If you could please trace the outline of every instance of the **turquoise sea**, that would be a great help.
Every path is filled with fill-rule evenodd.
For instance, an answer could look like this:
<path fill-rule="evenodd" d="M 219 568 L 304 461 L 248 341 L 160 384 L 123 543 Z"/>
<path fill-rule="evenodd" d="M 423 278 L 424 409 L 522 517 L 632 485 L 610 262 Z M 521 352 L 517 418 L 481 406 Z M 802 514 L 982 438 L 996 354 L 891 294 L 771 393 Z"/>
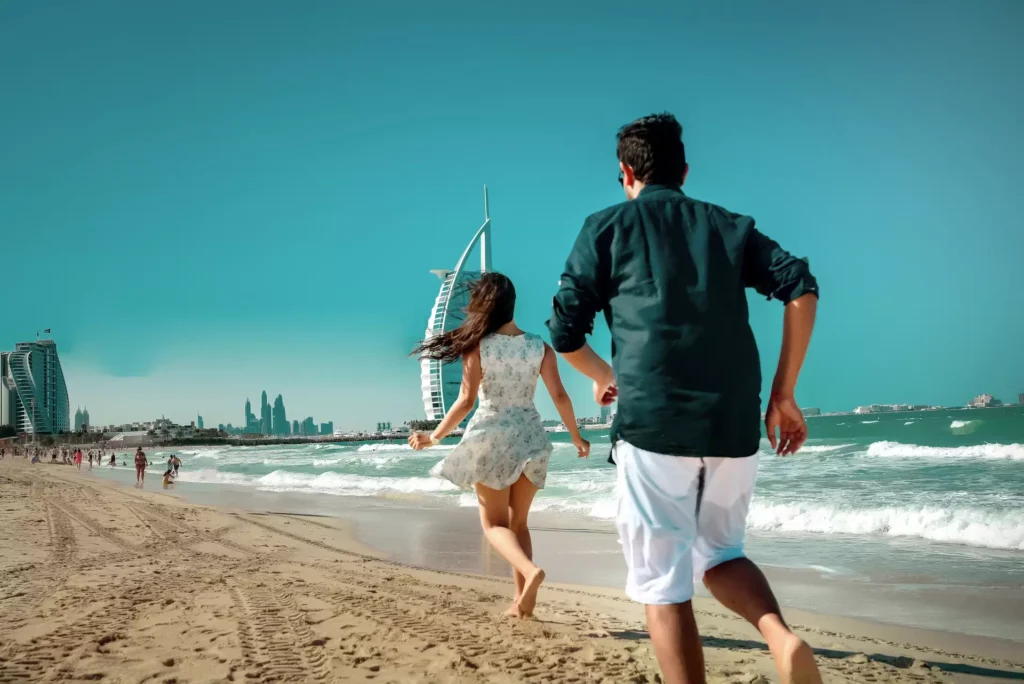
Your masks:
<path fill-rule="evenodd" d="M 748 522 L 749 529 L 771 533 L 799 533 L 834 536 L 850 535 L 900 538 L 984 548 L 1024 551 L 1024 407 L 994 409 L 832 416 L 809 418 L 810 440 L 799 454 L 785 459 L 773 456 L 764 440 L 756 495 Z M 221 483 L 267 490 L 410 499 L 425 498 L 455 506 L 474 506 L 476 498 L 427 473 L 456 440 L 424 452 L 413 452 L 403 443 L 361 443 L 219 448 L 192 447 L 174 451 L 184 460 L 180 483 Z M 559 511 L 610 520 L 615 514 L 614 469 L 606 460 L 610 445 L 607 431 L 584 432 L 594 446 L 590 460 L 578 460 L 566 434 L 550 434 L 555 445 L 547 486 L 537 497 L 535 510 Z M 153 450 L 150 457 L 162 464 L 172 450 Z"/>

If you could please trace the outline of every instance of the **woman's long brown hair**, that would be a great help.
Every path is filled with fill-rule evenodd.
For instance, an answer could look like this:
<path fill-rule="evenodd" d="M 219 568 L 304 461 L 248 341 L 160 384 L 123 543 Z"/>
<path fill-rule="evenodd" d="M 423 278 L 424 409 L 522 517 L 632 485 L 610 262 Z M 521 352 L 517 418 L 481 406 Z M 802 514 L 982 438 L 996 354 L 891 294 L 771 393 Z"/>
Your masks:
<path fill-rule="evenodd" d="M 423 358 L 436 359 L 448 364 L 460 360 L 464 354 L 478 347 L 483 338 L 497 331 L 500 327 L 513 320 L 516 297 L 515 289 L 510 279 L 502 274 L 494 272 L 487 272 L 469 285 L 470 299 L 466 312 L 466 318 L 458 328 L 442 334 L 429 337 L 420 343 L 412 353 Z"/>

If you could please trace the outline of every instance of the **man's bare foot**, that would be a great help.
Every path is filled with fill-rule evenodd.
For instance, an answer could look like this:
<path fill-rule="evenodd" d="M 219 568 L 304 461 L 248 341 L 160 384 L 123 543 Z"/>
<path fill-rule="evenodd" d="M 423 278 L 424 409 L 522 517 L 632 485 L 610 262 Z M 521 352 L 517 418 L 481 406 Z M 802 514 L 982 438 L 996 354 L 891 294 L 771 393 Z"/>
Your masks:
<path fill-rule="evenodd" d="M 518 602 L 518 606 L 521 616 L 526 617 L 531 617 L 533 613 L 536 603 L 537 593 L 545 578 L 545 572 L 538 567 L 531 575 L 527 576 L 523 591 Z"/>
<path fill-rule="evenodd" d="M 783 684 L 821 684 L 822 680 L 815 661 L 812 648 L 794 633 L 782 647 L 776 658 L 776 664 Z"/>

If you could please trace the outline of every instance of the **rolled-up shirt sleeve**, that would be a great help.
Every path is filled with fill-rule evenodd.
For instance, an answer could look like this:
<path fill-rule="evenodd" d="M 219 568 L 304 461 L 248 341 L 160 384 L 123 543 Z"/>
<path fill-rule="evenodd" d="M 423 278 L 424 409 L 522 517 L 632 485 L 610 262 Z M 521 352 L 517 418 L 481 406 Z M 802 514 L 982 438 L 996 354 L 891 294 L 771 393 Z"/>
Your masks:
<path fill-rule="evenodd" d="M 553 300 L 553 309 L 551 317 L 547 322 L 553 349 L 560 353 L 569 353 L 579 350 L 586 343 L 586 336 L 592 332 L 595 316 L 605 305 L 602 265 L 607 260 L 601 258 L 596 239 L 596 226 L 589 219 L 584 225 L 568 258 L 559 284 L 559 288 Z"/>
<path fill-rule="evenodd" d="M 810 271 L 807 259 L 795 257 L 770 238 L 762 234 L 752 226 L 754 220 L 747 218 L 751 223 L 744 251 L 743 273 L 746 286 L 751 287 L 769 299 L 777 299 L 785 304 L 805 294 L 818 295 L 818 283 Z"/>

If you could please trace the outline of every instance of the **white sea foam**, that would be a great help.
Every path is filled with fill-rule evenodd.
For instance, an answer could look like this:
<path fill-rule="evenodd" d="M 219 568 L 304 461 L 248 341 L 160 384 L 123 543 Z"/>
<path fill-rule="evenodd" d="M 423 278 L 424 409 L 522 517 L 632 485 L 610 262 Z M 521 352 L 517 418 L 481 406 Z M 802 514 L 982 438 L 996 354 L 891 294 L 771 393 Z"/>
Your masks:
<path fill-rule="evenodd" d="M 366 444 L 358 447 L 356 451 L 362 453 L 370 452 L 374 453 L 389 452 L 413 452 L 413 449 L 407 444 Z M 429 451 L 433 452 L 444 451 L 448 451 L 453 449 L 455 445 L 440 445 L 435 447 L 431 447 Z"/>
<path fill-rule="evenodd" d="M 195 470 L 187 469 L 180 471 L 176 479 L 181 482 L 248 485 L 252 483 L 252 477 L 239 473 L 225 472 L 212 469 L 201 469 Z"/>
<path fill-rule="evenodd" d="M 969 459 L 1004 460 L 1024 461 L 1024 444 L 987 444 L 957 447 L 933 447 L 887 441 L 872 443 L 868 448 L 866 454 L 872 457 L 895 458 Z"/>
<path fill-rule="evenodd" d="M 961 429 L 969 426 L 976 422 L 971 420 L 964 421 L 958 420 L 953 420 L 950 425 L 950 429 L 956 430 L 957 429 Z"/>
<path fill-rule="evenodd" d="M 451 482 L 431 477 L 410 477 L 406 478 L 384 477 L 370 477 L 329 472 L 317 475 L 280 471 L 275 471 L 257 479 L 256 482 L 260 488 L 282 491 L 313 491 L 336 494 L 368 496 L 387 492 L 406 493 L 432 493 L 458 490 Z"/>
<path fill-rule="evenodd" d="M 861 421 L 862 424 L 874 424 L 879 422 L 879 420 L 864 420 L 866 421 Z"/>
<path fill-rule="evenodd" d="M 827 453 L 857 446 L 853 444 L 840 444 L 838 445 L 813 445 L 801 447 L 799 453 Z"/>
<path fill-rule="evenodd" d="M 903 507 L 848 509 L 825 506 L 762 502 L 754 501 L 747 522 L 749 529 L 772 531 L 836 534 L 879 535 L 899 537 L 917 537 L 935 541 L 993 548 L 1024 550 L 1024 511 L 1017 510 L 1000 512 L 969 508 L 949 510 L 935 507 Z"/>
<path fill-rule="evenodd" d="M 904 424 L 904 426 L 910 425 L 914 423 L 916 421 L 911 420 L 910 421 L 906 421 Z"/>

